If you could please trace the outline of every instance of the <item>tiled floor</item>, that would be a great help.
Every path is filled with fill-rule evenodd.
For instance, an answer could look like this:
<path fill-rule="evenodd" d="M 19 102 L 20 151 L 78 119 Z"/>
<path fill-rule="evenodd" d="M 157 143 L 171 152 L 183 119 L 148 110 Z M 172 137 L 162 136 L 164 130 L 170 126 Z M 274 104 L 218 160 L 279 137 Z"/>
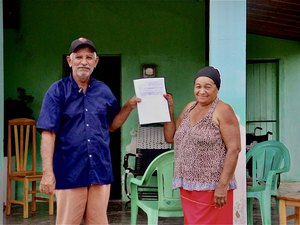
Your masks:
<path fill-rule="evenodd" d="M 28 225 L 55 225 L 55 216 L 48 216 L 48 207 L 46 203 L 38 203 L 38 211 L 34 214 L 30 215 L 28 219 L 23 219 L 22 214 L 22 208 L 19 206 L 14 206 L 12 209 L 12 216 L 4 216 L 4 224 L 17 225 L 17 224 Z M 108 216 L 110 225 L 130 225 L 130 208 L 126 207 L 126 209 L 124 204 L 118 201 L 112 201 L 109 203 Z M 159 225 L 179 225 L 183 224 L 183 218 L 159 218 Z M 272 225 L 279 225 L 278 213 L 275 206 L 275 200 L 272 203 Z M 261 225 L 261 220 L 259 211 L 259 207 L 256 203 L 254 206 L 254 225 Z M 138 218 L 138 224 L 144 225 L 147 224 L 147 219 L 146 214 L 141 211 L 140 210 Z M 293 224 L 293 221 L 291 221 L 287 224 Z"/>

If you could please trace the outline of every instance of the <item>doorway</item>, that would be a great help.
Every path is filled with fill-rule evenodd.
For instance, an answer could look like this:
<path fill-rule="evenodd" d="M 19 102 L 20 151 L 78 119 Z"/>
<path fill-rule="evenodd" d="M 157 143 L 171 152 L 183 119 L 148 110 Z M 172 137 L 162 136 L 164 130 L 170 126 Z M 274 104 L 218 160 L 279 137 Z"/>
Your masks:
<path fill-rule="evenodd" d="M 106 55 L 104 56 L 99 55 L 100 59 L 98 64 L 93 73 L 92 76 L 98 80 L 100 80 L 107 84 L 119 102 L 121 103 L 121 98 L 120 94 L 121 86 L 120 88 L 121 80 L 121 56 L 117 55 L 111 56 Z M 112 162 L 114 178 L 114 181 L 111 186 L 110 200 L 121 200 L 121 133 L 119 129 L 110 133 L 110 146 Z"/>
<path fill-rule="evenodd" d="M 100 58 L 99 62 L 97 66 L 94 70 L 91 76 L 98 80 L 103 81 L 111 90 L 119 102 L 121 103 L 121 91 L 120 93 L 121 87 L 121 55 L 100 55 L 99 58 Z M 115 131 L 110 133 L 110 145 L 112 162 L 114 178 L 114 181 L 111 186 L 110 200 L 121 200 L 121 159 L 121 133 L 120 129 Z M 66 55 L 63 55 L 63 70 L 64 76 L 70 74 L 70 69 L 67 63 L 66 59 Z"/>
<path fill-rule="evenodd" d="M 279 92 L 278 94 L 279 61 L 277 60 L 247 60 L 246 83 L 246 130 L 248 134 L 253 134 L 256 136 L 264 135 L 271 131 L 272 135 L 269 136 L 269 140 L 277 140 L 279 135 L 278 106 Z"/>

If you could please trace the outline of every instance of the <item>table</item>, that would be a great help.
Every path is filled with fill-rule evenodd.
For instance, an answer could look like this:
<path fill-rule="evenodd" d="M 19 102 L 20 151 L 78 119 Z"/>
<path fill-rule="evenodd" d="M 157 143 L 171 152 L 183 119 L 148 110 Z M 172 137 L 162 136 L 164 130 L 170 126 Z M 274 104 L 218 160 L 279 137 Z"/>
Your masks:
<path fill-rule="evenodd" d="M 284 182 L 282 183 L 281 183 L 279 188 L 278 190 L 278 194 L 277 198 L 279 201 L 279 217 L 280 223 L 281 225 L 285 225 L 286 224 L 288 220 L 294 219 L 294 224 L 300 224 L 300 182 Z M 294 207 L 294 213 L 295 214 L 287 215 L 286 210 L 287 212 L 287 206 L 291 206 Z"/>

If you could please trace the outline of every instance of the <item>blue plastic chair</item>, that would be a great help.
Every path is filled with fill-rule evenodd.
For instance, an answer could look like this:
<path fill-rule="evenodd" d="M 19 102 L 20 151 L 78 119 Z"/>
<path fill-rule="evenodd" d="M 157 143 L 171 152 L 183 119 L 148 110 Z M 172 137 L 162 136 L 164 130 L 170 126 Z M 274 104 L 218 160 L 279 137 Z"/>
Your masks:
<path fill-rule="evenodd" d="M 247 188 L 247 210 L 248 224 L 253 224 L 253 198 L 258 199 L 259 203 L 262 221 L 262 224 L 267 225 L 271 224 L 271 197 L 277 196 L 278 182 L 279 177 L 281 173 L 288 172 L 290 168 L 290 157 L 289 152 L 285 145 L 278 141 L 265 141 L 257 144 L 248 151 L 246 155 L 246 163 L 252 158 L 252 186 Z"/>
<path fill-rule="evenodd" d="M 174 162 L 174 151 L 170 149 L 170 151 L 163 153 L 154 159 L 150 164 L 146 170 L 142 178 L 131 178 L 130 182 L 131 192 L 131 224 L 133 225 L 137 224 L 138 207 L 140 208 L 147 214 L 148 220 L 148 224 L 155 225 L 153 224 L 158 224 L 158 217 L 183 217 L 179 190 L 177 188 L 176 190 L 172 189 L 172 185 Z M 158 199 L 140 199 L 138 191 L 139 188 L 143 188 L 151 183 L 151 179 L 153 179 L 153 175 L 156 171 L 157 185 Z"/>

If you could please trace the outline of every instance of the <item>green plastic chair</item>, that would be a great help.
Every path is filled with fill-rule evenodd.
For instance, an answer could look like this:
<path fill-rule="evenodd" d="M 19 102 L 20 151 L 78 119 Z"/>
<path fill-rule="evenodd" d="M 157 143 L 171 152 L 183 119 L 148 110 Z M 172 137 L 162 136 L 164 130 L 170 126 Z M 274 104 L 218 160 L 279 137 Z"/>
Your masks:
<path fill-rule="evenodd" d="M 174 150 L 170 150 L 170 151 L 163 153 L 155 158 L 150 164 L 146 170 L 144 174 L 140 179 L 136 178 L 131 178 L 130 182 L 131 192 L 131 224 L 133 225 L 137 224 L 138 207 L 140 208 L 147 214 L 148 220 L 148 224 L 158 224 L 158 217 L 183 217 L 183 215 L 181 203 L 179 190 L 177 188 L 176 190 L 172 189 L 172 184 L 174 164 Z M 156 176 L 157 180 L 157 184 L 158 198 L 154 200 L 152 199 L 140 199 L 139 196 L 138 189 L 146 186 L 151 183 L 151 178 L 155 177 Z M 152 175 L 155 173 L 155 176 Z"/>
<path fill-rule="evenodd" d="M 285 145 L 278 141 L 265 141 L 255 145 L 247 152 L 246 157 L 246 163 L 252 158 L 252 185 L 247 190 L 247 216 L 248 224 L 253 224 L 253 200 L 254 198 L 258 199 L 259 203 L 262 221 L 262 224 L 267 225 L 271 225 L 271 197 L 277 196 L 277 192 L 280 174 L 289 171 L 290 167 L 290 157 L 289 152 Z"/>

